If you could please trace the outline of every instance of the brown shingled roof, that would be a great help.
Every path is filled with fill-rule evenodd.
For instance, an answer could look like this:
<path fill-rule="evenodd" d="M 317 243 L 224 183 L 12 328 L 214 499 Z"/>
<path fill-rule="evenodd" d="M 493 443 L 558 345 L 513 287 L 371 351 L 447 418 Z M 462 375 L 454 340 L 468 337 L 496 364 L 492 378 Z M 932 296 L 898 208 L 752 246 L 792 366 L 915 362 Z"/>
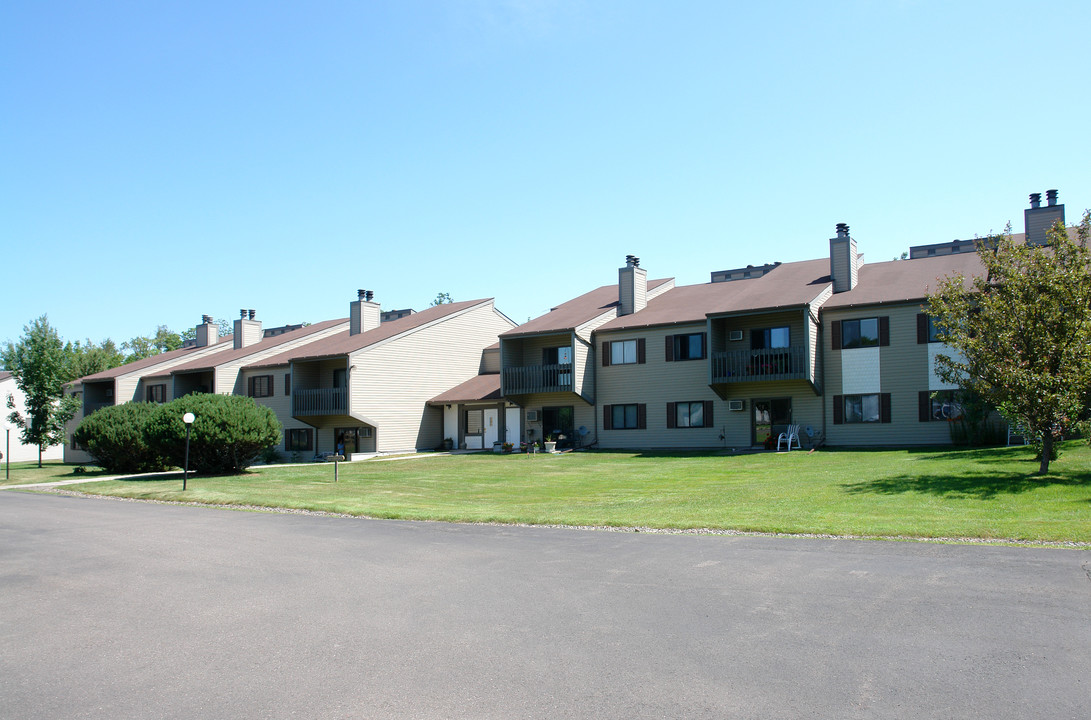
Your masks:
<path fill-rule="evenodd" d="M 492 298 L 441 304 L 395 320 L 381 323 L 378 328 L 351 336 L 347 330 L 297 349 L 287 351 L 245 367 L 244 369 L 285 365 L 294 360 L 314 359 L 346 355 L 366 347 L 475 306 L 491 303 Z"/>
<path fill-rule="evenodd" d="M 500 400 L 500 374 L 481 374 L 433 398 L 429 402 L 433 404 L 446 404 L 479 401 Z"/>
<path fill-rule="evenodd" d="M 622 329 L 689 322 L 702 322 L 710 315 L 793 307 L 797 307 L 810 303 L 830 285 L 828 258 L 781 264 L 767 274 L 757 278 L 676 287 L 651 300 L 646 307 L 638 312 L 612 320 L 599 328 L 599 332 Z"/>
<path fill-rule="evenodd" d="M 207 350 L 208 346 L 197 347 L 193 346 L 165 352 L 135 361 L 110 369 L 80 378 L 81 381 L 91 381 L 110 380 L 133 372 L 150 368 L 161 363 L 177 359 L 201 350 Z M 231 348 L 233 344 L 233 335 L 218 338 L 215 347 Z"/>
<path fill-rule="evenodd" d="M 976 253 L 947 254 L 907 260 L 889 261 L 870 264 L 866 263 L 859 268 L 857 286 L 852 290 L 834 294 L 824 305 L 823 309 L 839 308 L 888 302 L 906 302 L 923 300 L 929 292 L 936 290 L 942 278 L 961 273 L 966 280 L 965 286 L 969 289 L 969 278 L 985 274 L 985 269 Z"/>
<path fill-rule="evenodd" d="M 501 334 L 502 337 L 514 337 L 539 333 L 571 331 L 607 311 L 616 308 L 619 303 L 618 285 L 614 284 L 600 287 L 557 306 L 547 313 Z M 650 291 L 672 280 L 671 278 L 648 280 L 647 287 Z"/>
<path fill-rule="evenodd" d="M 249 346 L 199 358 L 187 363 L 170 369 L 169 374 L 210 370 L 217 366 L 260 352 L 266 351 L 289 342 L 326 330 L 336 325 L 347 323 L 347 318 L 324 321 L 263 339 Z"/>

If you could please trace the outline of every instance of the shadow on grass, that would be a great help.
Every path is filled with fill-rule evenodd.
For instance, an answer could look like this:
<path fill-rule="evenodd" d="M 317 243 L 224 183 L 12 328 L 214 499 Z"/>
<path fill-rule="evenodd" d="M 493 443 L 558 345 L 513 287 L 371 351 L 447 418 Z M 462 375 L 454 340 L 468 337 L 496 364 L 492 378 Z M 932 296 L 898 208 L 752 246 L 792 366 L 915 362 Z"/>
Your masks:
<path fill-rule="evenodd" d="M 1091 470 L 1042 477 L 1031 475 L 1037 468 L 1037 461 L 1027 460 L 1027 473 L 1019 473 L 982 470 L 978 471 L 964 471 L 951 475 L 901 475 L 841 484 L 842 489 L 851 494 L 880 494 L 891 495 L 907 493 L 917 493 L 949 498 L 959 498 L 989 500 L 1001 495 L 1015 495 L 1051 486 L 1074 487 L 1086 486 L 1091 488 Z"/>

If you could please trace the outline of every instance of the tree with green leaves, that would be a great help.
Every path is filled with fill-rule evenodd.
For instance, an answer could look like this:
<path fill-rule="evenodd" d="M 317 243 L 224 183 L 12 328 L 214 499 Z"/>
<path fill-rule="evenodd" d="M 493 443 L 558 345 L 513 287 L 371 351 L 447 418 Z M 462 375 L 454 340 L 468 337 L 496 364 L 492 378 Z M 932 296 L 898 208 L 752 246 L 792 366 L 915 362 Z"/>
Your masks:
<path fill-rule="evenodd" d="M 437 294 L 435 299 L 431 302 L 431 306 L 438 306 L 444 304 L 448 304 L 454 302 L 450 294 L 445 292 L 441 292 Z"/>
<path fill-rule="evenodd" d="M 62 443 L 65 438 L 65 424 L 73 417 L 79 406 L 78 397 L 64 394 L 64 385 L 69 379 L 69 356 L 61 339 L 55 329 L 50 326 L 47 316 L 43 315 L 24 328 L 24 336 L 16 343 L 8 343 L 0 355 L 3 366 L 11 372 L 18 388 L 25 394 L 25 414 L 18 412 L 13 396 L 9 394 L 6 400 L 7 409 L 13 410 L 8 419 L 21 430 L 22 443 L 37 446 L 39 451 L 38 467 L 42 467 L 42 453 L 46 448 Z"/>
<path fill-rule="evenodd" d="M 1036 246 L 1013 242 L 1010 232 L 981 241 L 977 250 L 988 274 L 968 280 L 961 276 L 947 277 L 927 300 L 927 311 L 945 343 L 959 353 L 937 355 L 937 374 L 947 382 L 957 383 L 995 405 L 1006 418 L 1017 421 L 1031 436 L 1041 459 L 1038 474 L 1045 475 L 1055 454 L 1054 435 L 1070 425 L 1086 410 L 1087 389 L 1091 381 L 1091 256 L 1087 245 L 1091 229 L 1091 212 L 1087 212 L 1072 239 L 1060 222 L 1048 232 L 1049 246 Z"/>
<path fill-rule="evenodd" d="M 159 325 L 155 335 L 150 337 L 146 336 L 137 336 L 126 342 L 122 343 L 122 350 L 126 351 L 125 363 L 131 362 L 181 348 L 183 343 L 182 337 L 169 329 L 166 325 Z"/>
<path fill-rule="evenodd" d="M 68 380 L 73 380 L 120 366 L 124 361 L 125 356 L 111 339 L 107 339 L 97 344 L 87 338 L 86 342 L 77 341 L 66 344 L 65 349 L 68 356 L 68 369 L 66 373 Z"/>

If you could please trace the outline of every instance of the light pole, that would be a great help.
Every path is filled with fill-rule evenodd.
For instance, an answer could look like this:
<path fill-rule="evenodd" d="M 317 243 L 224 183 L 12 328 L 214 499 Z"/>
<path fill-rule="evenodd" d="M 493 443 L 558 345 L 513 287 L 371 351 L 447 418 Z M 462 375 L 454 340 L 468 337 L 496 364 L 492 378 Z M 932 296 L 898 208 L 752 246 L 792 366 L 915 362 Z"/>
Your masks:
<path fill-rule="evenodd" d="M 186 442 L 183 487 L 183 491 L 185 491 L 188 477 L 188 463 L 191 426 L 195 419 L 194 413 L 188 412 L 183 415 L 183 421 L 186 427 Z"/>

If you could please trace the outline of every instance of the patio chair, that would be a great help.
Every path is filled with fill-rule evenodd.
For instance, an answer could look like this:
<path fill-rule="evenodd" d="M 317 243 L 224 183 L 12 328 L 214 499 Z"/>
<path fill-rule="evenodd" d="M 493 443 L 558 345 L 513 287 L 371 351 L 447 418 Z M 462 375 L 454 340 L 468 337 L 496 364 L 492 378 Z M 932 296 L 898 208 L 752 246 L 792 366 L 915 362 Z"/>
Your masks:
<path fill-rule="evenodd" d="M 800 425 L 796 424 L 792 424 L 787 427 L 785 431 L 778 435 L 776 451 L 780 451 L 782 441 L 786 444 L 787 450 L 790 451 L 793 446 L 797 449 L 802 449 L 799 438 Z"/>

